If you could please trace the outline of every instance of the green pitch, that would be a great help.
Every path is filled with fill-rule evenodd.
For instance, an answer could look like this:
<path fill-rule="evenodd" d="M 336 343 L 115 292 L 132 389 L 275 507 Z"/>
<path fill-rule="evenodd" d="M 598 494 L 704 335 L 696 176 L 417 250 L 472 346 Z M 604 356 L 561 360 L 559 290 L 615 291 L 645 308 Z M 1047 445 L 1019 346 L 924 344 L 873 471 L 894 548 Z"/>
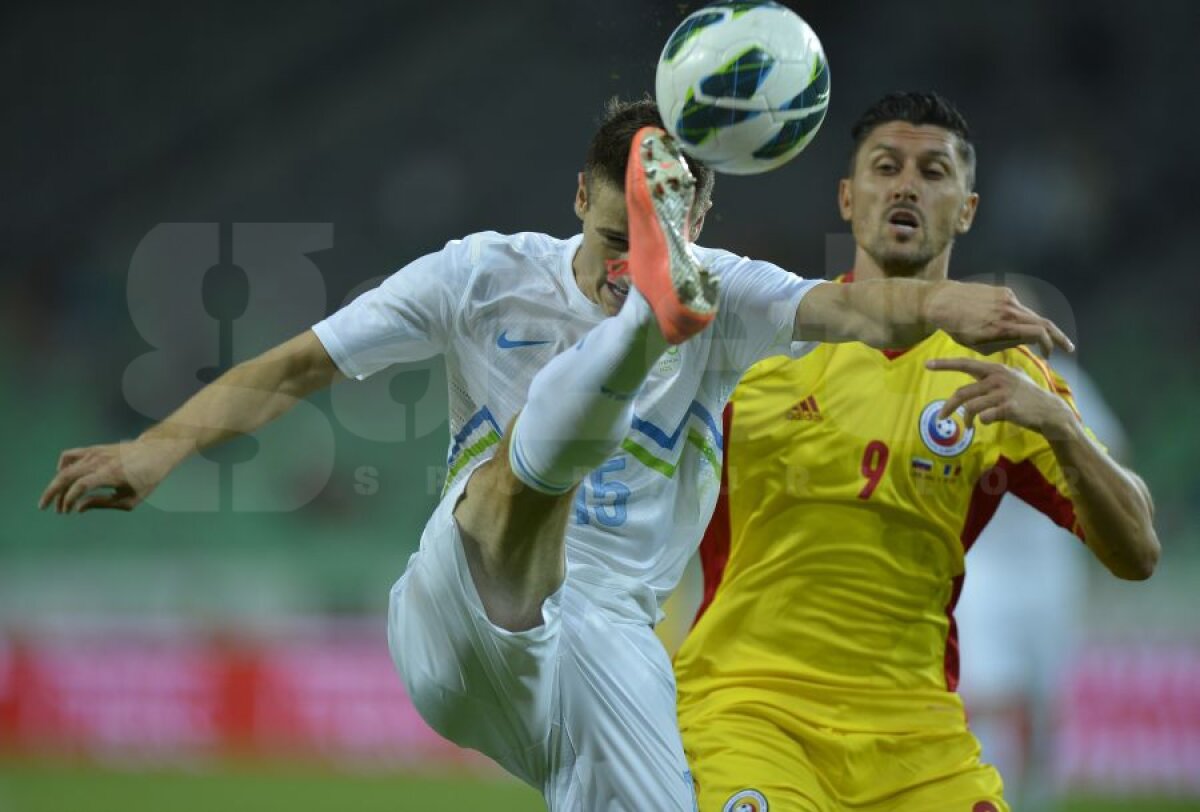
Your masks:
<path fill-rule="evenodd" d="M 183 771 L 125 772 L 89 767 L 0 762 L 0 812 L 242 812 L 405 812 L 409 810 L 487 810 L 491 812 L 545 812 L 539 794 L 513 781 L 470 778 L 422 778 L 392 775 L 335 773 L 325 768 L 275 767 L 203 769 L 191 774 Z"/>
<path fill-rule="evenodd" d="M 91 766 L 0 761 L 0 812 L 242 812 L 398 812 L 440 810 L 503 812 L 544 812 L 545 808 L 536 792 L 511 780 L 463 777 L 429 777 L 338 773 L 323 767 L 240 765 L 202 768 L 194 772 L 174 770 L 128 772 Z M 1065 802 L 1057 812 L 1200 812 L 1197 801 L 1077 799 Z"/>
<path fill-rule="evenodd" d="M 1067 800 L 1060 808 L 1060 812 L 1200 812 L 1200 801 L 1194 800 L 1164 799 L 1108 800 L 1081 799 Z"/>

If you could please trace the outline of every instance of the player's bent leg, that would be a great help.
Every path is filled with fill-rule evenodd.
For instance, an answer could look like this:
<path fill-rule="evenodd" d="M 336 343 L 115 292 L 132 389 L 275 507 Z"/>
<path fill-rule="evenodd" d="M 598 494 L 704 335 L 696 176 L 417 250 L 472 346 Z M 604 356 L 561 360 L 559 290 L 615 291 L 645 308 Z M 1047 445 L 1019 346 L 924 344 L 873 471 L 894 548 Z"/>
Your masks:
<path fill-rule="evenodd" d="M 695 798 L 676 723 L 674 679 L 665 653 L 649 625 L 603 607 L 569 579 L 540 603 L 540 624 L 519 632 L 503 629 L 489 619 L 467 559 L 468 543 L 452 511 L 466 485 L 456 484 L 427 524 L 419 550 L 391 594 L 388 645 L 415 708 L 433 729 L 456 744 L 478 750 L 544 794 L 552 812 L 579 812 L 592 809 L 692 811 Z M 487 502 L 481 499 L 474 507 L 482 511 Z M 614 601 L 628 597 L 614 592 Z"/>
<path fill-rule="evenodd" d="M 522 631 L 542 625 L 542 603 L 561 586 L 565 573 L 565 531 L 574 495 L 574 488 L 556 495 L 535 490 L 514 474 L 508 460 L 513 428 L 511 423 L 494 457 L 481 465 L 471 474 L 463 495 L 455 506 L 453 514 L 460 530 L 462 547 L 481 602 L 491 622 L 508 631 Z"/>
<path fill-rule="evenodd" d="M 508 433 L 510 443 L 505 457 L 517 478 L 532 489 L 551 495 L 564 494 L 615 452 L 629 430 L 633 416 L 634 401 L 647 376 L 668 346 L 655 324 L 652 311 L 636 289 L 631 289 L 624 305 L 617 314 L 598 323 L 577 344 L 554 357 L 532 378 L 526 403 Z"/>
<path fill-rule="evenodd" d="M 550 495 L 564 494 L 617 450 L 632 421 L 634 398 L 667 346 L 685 341 L 712 321 L 717 309 L 717 282 L 695 259 L 688 244 L 695 183 L 677 147 L 660 129 L 643 128 L 632 141 L 627 170 L 626 197 L 629 220 L 629 273 L 634 284 L 619 312 L 597 324 L 577 345 L 553 358 L 532 380 L 524 408 L 510 432 L 509 463 L 514 475 L 532 489 Z"/>
<path fill-rule="evenodd" d="M 467 483 L 455 484 L 426 524 L 419 549 L 390 593 L 388 643 L 395 664 L 415 708 L 434 730 L 459 746 L 478 750 L 539 791 L 546 783 L 558 702 L 558 653 L 561 634 L 561 589 L 540 602 L 540 623 L 523 631 L 509 631 L 490 621 L 467 559 L 468 546 L 452 511 Z"/>

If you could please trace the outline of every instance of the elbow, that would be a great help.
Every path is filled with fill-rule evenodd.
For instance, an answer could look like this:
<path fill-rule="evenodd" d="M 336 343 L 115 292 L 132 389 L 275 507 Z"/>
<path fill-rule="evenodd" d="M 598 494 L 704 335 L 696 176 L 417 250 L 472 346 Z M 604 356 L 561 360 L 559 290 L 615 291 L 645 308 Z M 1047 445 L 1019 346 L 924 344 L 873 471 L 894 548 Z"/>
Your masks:
<path fill-rule="evenodd" d="M 1138 567 L 1133 580 L 1145 580 L 1151 577 L 1157 568 L 1161 554 L 1161 546 L 1155 534 L 1151 531 L 1147 542 L 1142 554 L 1139 558 Z"/>
<path fill-rule="evenodd" d="M 1149 579 L 1156 570 L 1161 554 L 1161 545 L 1152 528 L 1139 539 L 1138 544 L 1134 547 L 1135 553 L 1122 563 L 1123 566 L 1110 568 L 1115 576 L 1124 580 L 1135 581 L 1143 581 Z"/>

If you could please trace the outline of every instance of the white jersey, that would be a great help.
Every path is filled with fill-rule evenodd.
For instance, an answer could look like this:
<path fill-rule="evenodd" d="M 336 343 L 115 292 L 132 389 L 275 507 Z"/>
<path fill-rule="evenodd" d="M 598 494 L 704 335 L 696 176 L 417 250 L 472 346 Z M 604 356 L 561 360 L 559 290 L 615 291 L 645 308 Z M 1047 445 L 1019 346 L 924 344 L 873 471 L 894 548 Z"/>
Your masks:
<path fill-rule="evenodd" d="M 632 424 L 619 452 L 594 470 L 580 486 L 566 536 L 568 567 L 573 578 L 601 605 L 656 623 L 660 605 L 675 587 L 711 516 L 719 488 L 723 443 L 721 411 L 744 370 L 762 358 L 783 353 L 800 354 L 811 346 L 792 342 L 794 316 L 801 297 L 818 281 L 804 280 L 769 263 L 742 258 L 725 251 L 694 246 L 701 263 L 721 278 L 718 315 L 709 328 L 663 355 L 636 398 Z M 390 365 L 445 355 L 449 390 L 450 438 L 445 499 L 457 498 L 459 483 L 479 464 L 493 455 L 503 432 L 524 405 L 532 378 L 551 358 L 578 343 L 607 314 L 578 288 L 571 265 L 582 236 L 564 240 L 537 233 L 509 235 L 485 232 L 450 242 L 442 250 L 414 261 L 313 328 L 340 371 L 359 380 Z"/>

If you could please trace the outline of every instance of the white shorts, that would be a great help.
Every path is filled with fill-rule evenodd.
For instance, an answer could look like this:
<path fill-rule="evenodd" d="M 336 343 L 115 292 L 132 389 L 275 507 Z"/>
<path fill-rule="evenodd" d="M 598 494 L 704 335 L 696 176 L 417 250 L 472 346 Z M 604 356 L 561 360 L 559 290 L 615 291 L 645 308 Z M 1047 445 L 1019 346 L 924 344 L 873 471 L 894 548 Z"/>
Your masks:
<path fill-rule="evenodd" d="M 435 731 L 458 745 L 482 752 L 519 778 L 542 791 L 551 812 L 611 810 L 695 811 L 695 795 L 678 731 L 675 685 L 669 657 L 649 626 L 598 606 L 569 574 L 563 586 L 542 604 L 543 625 L 523 632 L 509 632 L 489 622 L 470 574 L 458 527 L 452 515 L 461 486 L 448 493 L 425 527 L 420 548 L 390 593 L 389 644 L 394 661 L 417 711 Z"/>

